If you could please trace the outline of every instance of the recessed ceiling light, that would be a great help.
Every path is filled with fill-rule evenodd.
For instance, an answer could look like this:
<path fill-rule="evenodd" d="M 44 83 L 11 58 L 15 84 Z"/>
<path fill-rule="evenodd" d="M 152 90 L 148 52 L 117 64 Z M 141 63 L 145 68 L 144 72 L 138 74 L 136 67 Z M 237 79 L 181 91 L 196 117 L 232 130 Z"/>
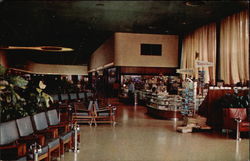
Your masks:
<path fill-rule="evenodd" d="M 203 1 L 195 0 L 197 1 L 186 1 L 185 4 L 187 6 L 196 7 L 201 6 L 205 4 Z"/>

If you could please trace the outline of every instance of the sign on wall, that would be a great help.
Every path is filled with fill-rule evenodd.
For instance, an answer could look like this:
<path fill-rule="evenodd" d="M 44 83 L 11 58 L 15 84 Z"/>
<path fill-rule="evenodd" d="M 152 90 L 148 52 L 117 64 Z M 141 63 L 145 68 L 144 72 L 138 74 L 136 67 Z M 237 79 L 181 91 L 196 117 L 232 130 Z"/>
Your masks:
<path fill-rule="evenodd" d="M 205 61 L 197 60 L 195 64 L 196 69 L 197 68 L 200 67 L 212 67 L 214 64 L 211 62 Z"/>
<path fill-rule="evenodd" d="M 193 74 L 194 72 L 194 70 L 192 69 L 187 69 L 189 68 L 185 69 L 177 69 L 177 71 L 175 72 L 182 74 Z"/>

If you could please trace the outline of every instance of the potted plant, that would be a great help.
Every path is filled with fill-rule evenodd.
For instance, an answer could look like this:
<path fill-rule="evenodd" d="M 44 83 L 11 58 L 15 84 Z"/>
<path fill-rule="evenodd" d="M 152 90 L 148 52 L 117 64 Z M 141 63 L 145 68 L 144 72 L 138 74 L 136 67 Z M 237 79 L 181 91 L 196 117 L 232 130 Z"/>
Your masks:
<path fill-rule="evenodd" d="M 46 86 L 42 81 L 38 81 L 32 82 L 31 80 L 27 86 L 29 87 L 24 91 L 23 96 L 26 100 L 26 104 L 25 104 L 24 108 L 27 112 L 30 115 L 43 111 L 45 111 L 50 105 L 53 101 L 52 97 L 46 93 L 45 94 L 44 90 L 46 87 Z"/>
<path fill-rule="evenodd" d="M 3 122 L 27 116 L 44 110 L 49 107 L 49 103 L 53 101 L 51 97 L 43 91 L 46 87 L 40 80 L 39 84 L 35 84 L 26 80 L 22 77 L 20 76 L 14 75 L 7 69 L 0 65 L 0 121 Z"/>
<path fill-rule="evenodd" d="M 26 103 L 26 101 L 20 94 L 22 93 L 23 89 L 25 89 L 28 82 L 24 78 L 10 74 L 7 69 L 2 66 L 0 66 L 0 118 L 1 122 L 7 121 L 18 118 L 28 115 L 27 111 L 23 108 Z"/>

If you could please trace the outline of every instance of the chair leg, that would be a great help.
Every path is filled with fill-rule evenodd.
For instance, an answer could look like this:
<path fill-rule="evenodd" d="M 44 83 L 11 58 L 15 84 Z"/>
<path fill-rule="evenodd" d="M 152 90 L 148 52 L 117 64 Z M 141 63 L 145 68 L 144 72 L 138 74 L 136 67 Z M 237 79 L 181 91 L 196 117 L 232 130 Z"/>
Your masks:
<path fill-rule="evenodd" d="M 80 133 L 77 134 L 77 139 L 80 144 Z"/>
<path fill-rule="evenodd" d="M 97 125 L 96 118 L 94 117 L 93 116 L 93 121 L 95 125 L 96 127 Z"/>
<path fill-rule="evenodd" d="M 68 144 L 68 149 L 71 149 L 72 147 L 72 138 L 71 138 Z"/>
<path fill-rule="evenodd" d="M 109 118 L 111 125 L 113 125 L 113 119 L 111 114 Z"/>
<path fill-rule="evenodd" d="M 58 156 L 56 157 L 60 158 L 60 150 L 61 148 L 60 145 L 57 151 L 58 151 Z"/>
<path fill-rule="evenodd" d="M 52 160 L 51 151 L 49 151 L 48 154 L 48 160 L 51 161 Z"/>
<path fill-rule="evenodd" d="M 112 116 L 113 126 L 117 125 L 116 124 L 115 117 L 115 115 Z"/>
<path fill-rule="evenodd" d="M 65 142 L 61 141 L 60 146 L 60 155 L 59 153 L 60 157 L 62 155 L 64 155 L 65 148 L 64 147 L 64 143 Z"/>

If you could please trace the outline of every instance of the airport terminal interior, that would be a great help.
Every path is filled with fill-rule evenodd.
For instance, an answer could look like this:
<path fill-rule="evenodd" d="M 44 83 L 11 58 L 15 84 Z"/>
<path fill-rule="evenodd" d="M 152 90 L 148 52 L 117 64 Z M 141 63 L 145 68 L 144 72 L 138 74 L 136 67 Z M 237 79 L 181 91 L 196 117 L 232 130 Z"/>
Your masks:
<path fill-rule="evenodd" d="M 67 161 L 249 161 L 250 108 L 249 53 L 249 0 L 228 0 L 208 1 L 198 0 L 160 1 L 154 0 L 146 1 L 121 1 L 45 0 L 12 1 L 0 0 L 0 160 L 7 161 L 17 160 L 50 161 L 54 160 Z"/>

